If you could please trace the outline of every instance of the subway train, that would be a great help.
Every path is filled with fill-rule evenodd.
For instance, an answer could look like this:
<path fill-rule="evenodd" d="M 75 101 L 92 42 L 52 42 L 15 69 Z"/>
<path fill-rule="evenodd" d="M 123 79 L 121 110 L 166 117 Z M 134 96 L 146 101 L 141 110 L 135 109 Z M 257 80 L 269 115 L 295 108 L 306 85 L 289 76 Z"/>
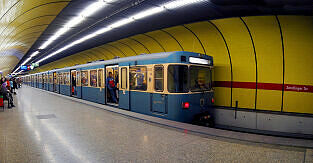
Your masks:
<path fill-rule="evenodd" d="M 208 110 L 213 106 L 214 100 L 214 92 L 212 85 L 213 57 L 206 55 L 197 53 L 181 51 L 169 52 L 150 54 L 146 54 L 103 61 L 95 61 L 90 63 L 32 74 L 23 76 L 22 79 L 24 84 L 41 89 L 58 93 L 60 94 L 106 105 L 110 105 L 117 108 L 158 117 L 181 122 L 192 123 L 200 122 L 207 125 L 212 123 Z"/>

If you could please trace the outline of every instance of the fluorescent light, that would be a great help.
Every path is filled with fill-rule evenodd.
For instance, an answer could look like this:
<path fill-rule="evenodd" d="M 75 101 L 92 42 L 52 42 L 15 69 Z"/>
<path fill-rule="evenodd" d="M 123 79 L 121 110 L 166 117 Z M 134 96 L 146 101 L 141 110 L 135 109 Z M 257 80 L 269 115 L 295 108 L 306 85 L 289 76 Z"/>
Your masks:
<path fill-rule="evenodd" d="M 71 28 L 75 26 L 81 22 L 85 19 L 83 16 L 77 16 L 75 17 L 68 22 L 66 24 L 63 28 L 67 28 L 67 29 Z"/>
<path fill-rule="evenodd" d="M 32 53 L 30 57 L 32 57 L 36 56 L 39 52 L 40 51 L 34 51 L 36 52 Z"/>
<path fill-rule="evenodd" d="M 182 7 L 196 3 L 207 1 L 208 0 L 176 0 L 159 6 L 162 6 L 160 7 L 154 7 L 140 12 L 127 18 L 122 19 L 115 22 L 88 35 L 81 38 L 62 48 L 56 51 L 37 61 L 37 63 L 39 63 L 63 51 L 71 47 L 81 43 L 92 38 L 109 31 L 115 28 L 117 28 L 133 22 L 133 21 L 157 14 L 166 10 L 167 9 L 173 9 L 177 8 Z M 88 5 L 85 12 L 85 10 L 82 12 L 85 16 L 91 14 L 87 12 Z M 198 62 L 204 62 L 202 61 L 195 61 Z M 90 11 L 90 12 L 94 13 L 91 11 Z"/>
<path fill-rule="evenodd" d="M 131 16 L 135 19 L 142 19 L 142 18 L 157 14 L 158 13 L 159 13 L 165 10 L 165 8 L 163 7 L 157 7 L 150 9 L 139 13 L 133 16 Z"/>
<path fill-rule="evenodd" d="M 85 18 L 90 16 L 101 9 L 105 6 L 110 2 L 115 1 L 113 0 L 105 0 L 107 1 L 101 0 L 99 0 L 91 4 L 85 8 L 76 16 L 69 21 L 52 36 L 38 48 L 40 49 L 44 49 L 48 46 L 55 40 L 65 33 L 73 27 L 77 25 L 82 22 Z"/>
<path fill-rule="evenodd" d="M 135 20 L 132 18 L 126 18 L 121 20 L 120 20 L 110 25 L 109 28 L 117 28 L 124 25 L 132 22 L 133 21 Z"/>
<path fill-rule="evenodd" d="M 84 17 L 88 17 L 93 14 L 100 9 L 107 3 L 104 1 L 99 0 L 99 1 L 92 4 L 85 8 L 80 14 L 80 15 Z"/>
<path fill-rule="evenodd" d="M 26 59 L 21 65 L 24 65 L 32 58 L 30 57 Z"/>
<path fill-rule="evenodd" d="M 173 9 L 187 6 L 188 5 L 189 5 L 202 2 L 207 1 L 209 0 L 175 0 L 177 1 L 173 1 L 165 4 L 163 6 L 168 9 Z"/>
<path fill-rule="evenodd" d="M 102 34 L 106 32 L 111 30 L 113 28 L 104 27 L 106 28 L 103 28 L 99 30 L 98 29 L 95 33 L 99 35 L 100 34 Z"/>

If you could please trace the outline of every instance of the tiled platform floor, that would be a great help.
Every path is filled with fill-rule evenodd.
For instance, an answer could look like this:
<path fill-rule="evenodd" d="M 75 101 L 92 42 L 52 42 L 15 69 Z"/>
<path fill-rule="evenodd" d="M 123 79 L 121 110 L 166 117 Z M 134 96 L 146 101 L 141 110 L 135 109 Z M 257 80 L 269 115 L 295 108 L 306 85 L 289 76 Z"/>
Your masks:
<path fill-rule="evenodd" d="M 123 116 L 87 105 L 79 103 L 29 87 L 23 85 L 23 88 L 19 89 L 15 99 L 16 107 L 13 109 L 0 112 L 0 162 L 101 162 L 251 162 L 313 162 L 313 153 L 312 149 L 248 143 L 239 142 L 235 141 L 216 138 L 209 138 L 182 132 Z"/>

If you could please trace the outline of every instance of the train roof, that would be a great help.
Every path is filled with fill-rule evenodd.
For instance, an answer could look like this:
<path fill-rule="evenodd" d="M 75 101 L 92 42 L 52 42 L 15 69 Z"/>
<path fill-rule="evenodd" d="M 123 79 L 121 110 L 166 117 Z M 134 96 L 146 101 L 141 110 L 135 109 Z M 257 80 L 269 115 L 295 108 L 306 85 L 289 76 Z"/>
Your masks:
<path fill-rule="evenodd" d="M 62 71 L 72 69 L 82 68 L 86 67 L 102 65 L 110 65 L 120 63 L 136 61 L 140 61 L 158 59 L 162 59 L 167 58 L 174 54 L 179 54 L 200 55 L 205 56 L 209 58 L 211 58 L 211 56 L 207 56 L 202 54 L 192 52 L 182 51 L 175 51 L 171 52 L 165 52 L 149 54 L 143 54 L 135 56 L 126 57 L 113 59 L 109 60 L 101 61 L 97 61 L 90 63 L 78 65 L 74 66 L 51 70 L 43 72 L 37 73 L 35 74 L 40 74 L 50 72 Z"/>

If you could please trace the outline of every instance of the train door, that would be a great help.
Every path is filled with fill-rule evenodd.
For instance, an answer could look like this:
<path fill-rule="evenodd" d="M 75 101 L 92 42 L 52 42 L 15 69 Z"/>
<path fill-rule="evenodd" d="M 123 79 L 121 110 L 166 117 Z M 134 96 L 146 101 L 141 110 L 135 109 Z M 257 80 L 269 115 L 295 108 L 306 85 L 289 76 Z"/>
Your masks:
<path fill-rule="evenodd" d="M 81 98 L 82 98 L 82 91 L 81 76 L 81 70 L 80 69 L 76 69 L 76 97 Z"/>
<path fill-rule="evenodd" d="M 42 84 L 41 82 L 42 86 L 42 89 L 45 89 L 45 75 L 43 73 L 41 77 L 42 79 Z"/>
<path fill-rule="evenodd" d="M 75 70 L 70 70 L 70 83 L 71 81 L 70 86 L 71 86 L 70 89 L 71 87 L 70 92 L 71 90 L 70 95 L 76 97 L 77 95 L 77 90 L 76 85 L 77 87 L 76 83 L 77 77 L 77 71 Z"/>
<path fill-rule="evenodd" d="M 118 65 L 114 65 L 110 66 L 106 66 L 105 69 L 105 89 L 106 97 L 105 95 L 106 101 L 106 103 L 112 105 L 118 106 L 119 96 L 119 88 L 118 69 Z"/>
<path fill-rule="evenodd" d="M 167 114 L 167 96 L 168 95 L 164 94 L 164 69 L 163 65 L 157 65 L 155 66 L 154 67 L 154 88 L 153 88 L 155 93 L 151 93 L 151 97 L 152 103 L 151 107 L 152 112 L 163 113 Z"/>
<path fill-rule="evenodd" d="M 36 86 L 34 87 L 39 88 L 39 75 L 35 75 L 36 82 Z"/>
<path fill-rule="evenodd" d="M 119 90 L 119 107 L 123 109 L 130 110 L 130 97 L 129 84 L 128 79 L 129 71 L 129 67 L 127 66 L 122 66 L 124 67 L 119 67 L 119 73 L 120 71 L 119 80 L 120 85 Z"/>
<path fill-rule="evenodd" d="M 53 92 L 57 92 L 57 76 L 56 72 L 53 72 Z"/>

